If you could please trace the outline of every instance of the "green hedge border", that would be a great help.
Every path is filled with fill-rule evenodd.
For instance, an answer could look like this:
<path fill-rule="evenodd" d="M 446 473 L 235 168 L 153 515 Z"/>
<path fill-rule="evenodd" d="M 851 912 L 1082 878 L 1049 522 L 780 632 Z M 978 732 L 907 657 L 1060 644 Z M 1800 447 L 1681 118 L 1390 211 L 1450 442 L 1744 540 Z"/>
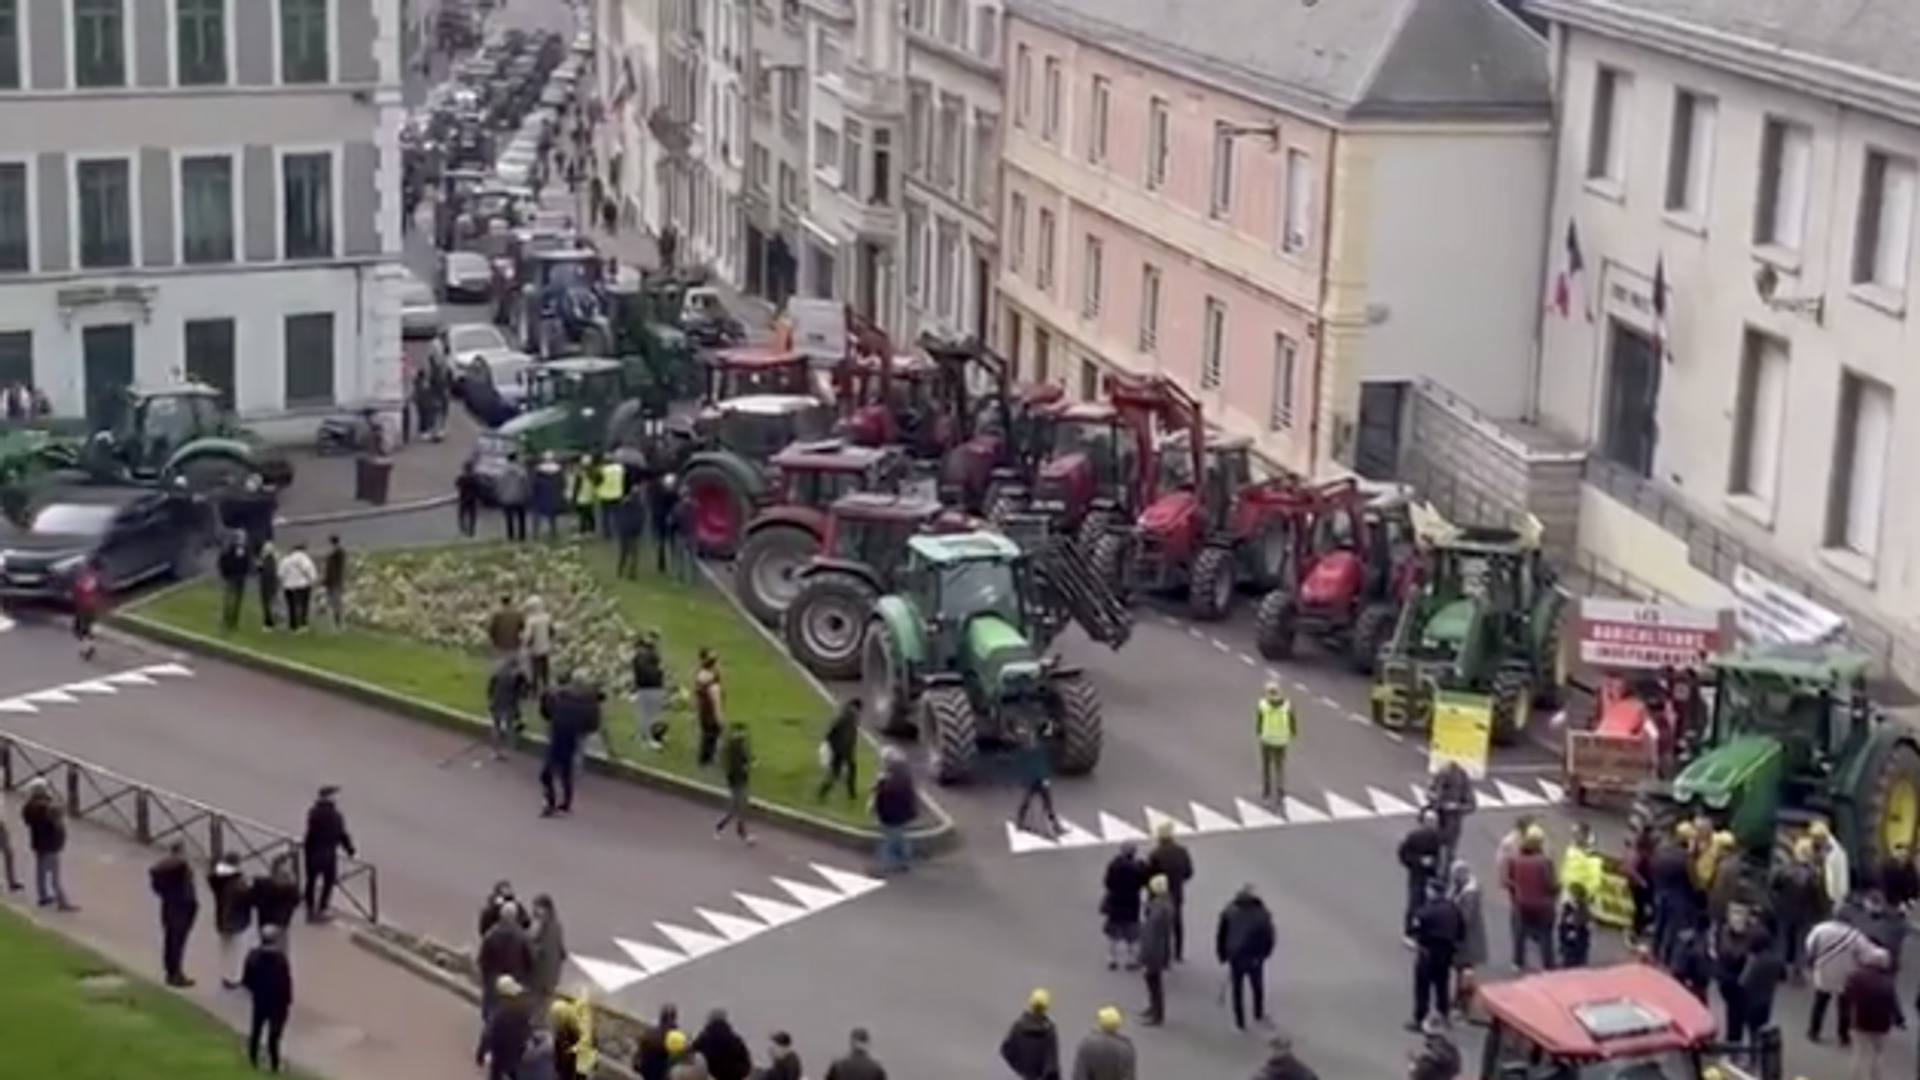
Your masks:
<path fill-rule="evenodd" d="M 337 695 L 410 719 L 468 735 L 479 735 L 491 730 L 486 720 L 361 681 L 258 652 L 218 638 L 187 631 L 139 614 L 141 602 L 108 615 L 107 622 L 133 635 Z M 639 763 L 607 760 L 595 749 L 584 758 L 590 772 L 697 801 L 715 809 L 725 808 L 728 795 L 723 788 Z M 848 851 L 871 855 L 879 838 L 878 830 L 856 827 L 755 798 L 752 803 L 765 822 Z M 959 846 L 962 837 L 949 812 L 921 792 L 921 807 L 935 821 L 909 831 L 910 842 L 924 855 L 946 854 Z M 546 741 L 537 734 L 524 734 L 520 749 L 535 753 Z"/>

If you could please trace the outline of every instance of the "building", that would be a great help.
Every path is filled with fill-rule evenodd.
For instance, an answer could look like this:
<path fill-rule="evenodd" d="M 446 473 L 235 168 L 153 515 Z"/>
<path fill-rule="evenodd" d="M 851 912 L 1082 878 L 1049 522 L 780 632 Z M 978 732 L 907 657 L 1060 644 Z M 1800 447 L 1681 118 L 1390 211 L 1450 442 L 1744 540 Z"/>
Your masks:
<path fill-rule="evenodd" d="M 1920 181 L 1920 8 L 1893 0 L 1861 0 L 1840 12 L 1777 0 L 1535 0 L 1530 9 L 1551 21 L 1556 88 L 1564 119 L 1556 149 L 1549 267 L 1566 312 L 1545 326 L 1538 414 L 1593 445 L 1579 531 L 1584 554 L 1629 574 L 1637 591 L 1713 606 L 1739 597 L 1731 585 L 1743 565 L 1852 620 L 1854 635 L 1911 680 L 1920 669 L 1912 619 L 1920 593 L 1915 537 L 1920 508 L 1892 497 L 1889 472 L 1920 429 L 1902 418 L 1920 408 L 1920 381 L 1903 360 L 1916 341 L 1915 207 Z"/>
<path fill-rule="evenodd" d="M 999 0 L 911 0 L 906 6 L 906 60 L 907 100 L 904 223 L 906 334 L 927 330 L 968 333 L 984 341 L 993 341 L 991 321 L 996 292 L 1001 124 L 1003 113 L 1001 84 L 1002 10 Z"/>
<path fill-rule="evenodd" d="M 743 93 L 752 22 L 748 10 L 748 0 L 713 0 L 707 29 L 696 41 L 703 53 L 700 65 L 704 77 L 701 89 L 706 96 L 705 121 L 698 133 L 704 145 L 699 160 L 704 167 L 704 191 L 697 187 L 694 193 L 692 227 L 689 231 L 689 256 L 707 266 L 721 279 L 737 287 L 744 282 L 745 244 L 745 174 L 748 152 L 747 103 Z"/>
<path fill-rule="evenodd" d="M 369 398 L 397 400 L 401 387 L 398 312 L 379 268 L 401 252 L 399 132 L 403 117 L 400 0 L 283 0 L 274 4 L 228 0 L 0 0 L 0 255 L 0 382 L 29 381 L 44 389 L 59 412 L 100 411 L 120 386 L 191 376 L 225 389 L 244 414 L 269 421 Z"/>
<path fill-rule="evenodd" d="M 597 152 L 606 163 L 625 222 L 657 232 L 665 223 L 667 177 L 670 167 L 662 141 L 654 136 L 650 126 L 662 104 L 663 49 L 660 36 L 663 0 L 598 0 L 595 15 L 598 46 L 595 67 L 599 83 L 599 100 L 605 103 L 605 113 L 596 128 Z"/>
<path fill-rule="evenodd" d="M 1334 3 L 1217 0 L 1197 10 L 1152 0 L 1008 0 L 1008 113 L 1003 172 L 1000 341 L 1026 373 L 1092 397 L 1105 368 L 1169 374 L 1199 396 L 1214 423 L 1251 439 L 1270 461 L 1311 473 L 1392 471 L 1410 384 L 1431 377 L 1491 416 L 1519 417 L 1530 408 L 1551 146 L 1545 45 L 1507 11 L 1485 0 L 1344 0 Z"/>
<path fill-rule="evenodd" d="M 801 222 L 806 218 L 809 187 L 802 179 L 808 175 L 808 49 L 805 14 L 800 0 L 754 0 L 749 71 L 748 162 L 746 181 L 746 290 L 778 303 L 798 291 Z"/>

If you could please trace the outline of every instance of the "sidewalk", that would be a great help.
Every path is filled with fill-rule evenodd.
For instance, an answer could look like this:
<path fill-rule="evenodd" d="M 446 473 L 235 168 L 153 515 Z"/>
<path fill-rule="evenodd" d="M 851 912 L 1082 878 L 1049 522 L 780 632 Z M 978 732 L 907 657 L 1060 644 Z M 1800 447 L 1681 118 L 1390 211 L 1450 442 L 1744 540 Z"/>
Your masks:
<path fill-rule="evenodd" d="M 473 446 L 478 430 L 464 409 L 453 409 L 445 439 L 437 444 L 419 439 L 400 445 L 392 457 L 393 467 L 386 505 L 376 506 L 354 499 L 355 455 L 321 456 L 306 452 L 293 454 L 294 482 L 280 497 L 279 512 L 285 524 L 317 524 L 424 509 L 453 502 L 453 481 Z"/>
<path fill-rule="evenodd" d="M 645 231 L 637 228 L 624 229 L 617 234 L 610 234 L 596 226 L 587 234 L 600 251 L 614 257 L 623 265 L 631 265 L 651 268 L 658 265 L 659 257 L 655 239 Z M 708 283 L 719 291 L 726 306 L 748 326 L 750 334 L 758 338 L 760 330 L 770 327 L 776 310 L 773 304 L 762 298 L 745 295 L 728 283 L 714 276 Z"/>
<path fill-rule="evenodd" d="M 476 1011 L 457 997 L 378 959 L 352 943 L 344 927 L 296 925 L 291 937 L 296 1003 L 286 1042 L 288 1057 L 301 1068 L 330 1080 L 473 1080 L 472 1049 L 479 1028 Z M 81 911 L 59 915 L 28 906 L 22 909 L 35 922 L 64 935 L 134 973 L 158 981 L 159 915 L 148 888 L 147 869 L 158 853 L 89 825 L 74 823 L 63 869 L 69 893 Z M 190 944 L 187 969 L 200 985 L 180 992 L 240 1032 L 246 1030 L 247 1006 L 244 994 L 221 989 L 215 937 L 211 930 L 211 903 L 202 886 L 202 912 Z"/>

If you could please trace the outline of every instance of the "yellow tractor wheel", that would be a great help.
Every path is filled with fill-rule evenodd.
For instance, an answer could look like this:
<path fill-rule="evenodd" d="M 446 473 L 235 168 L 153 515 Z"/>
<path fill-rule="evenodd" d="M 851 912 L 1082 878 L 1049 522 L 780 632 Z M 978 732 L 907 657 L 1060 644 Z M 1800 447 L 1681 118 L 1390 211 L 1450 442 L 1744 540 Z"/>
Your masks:
<path fill-rule="evenodd" d="M 1860 815 L 1857 820 L 1855 842 L 1859 849 L 1855 857 L 1889 858 L 1896 850 L 1913 851 L 1916 839 L 1920 837 L 1920 745 L 1901 738 L 1888 738 L 1872 751 L 1872 759 L 1863 773 L 1863 790 L 1860 794 Z"/>

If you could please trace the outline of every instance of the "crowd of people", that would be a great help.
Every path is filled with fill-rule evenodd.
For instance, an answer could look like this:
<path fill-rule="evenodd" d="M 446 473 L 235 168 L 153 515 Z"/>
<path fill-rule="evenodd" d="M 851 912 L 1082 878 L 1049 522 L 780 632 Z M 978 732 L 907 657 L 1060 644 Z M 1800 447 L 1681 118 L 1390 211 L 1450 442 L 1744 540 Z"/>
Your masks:
<path fill-rule="evenodd" d="M 650 466 L 648 456 L 637 450 L 622 450 L 605 457 L 587 455 L 565 462 L 549 451 L 530 464 L 515 453 L 485 482 L 470 459 L 455 479 L 457 521 L 462 535 L 476 536 L 482 512 L 491 504 L 500 516 L 503 536 L 510 541 L 557 540 L 567 537 L 599 537 L 616 542 L 618 574 L 632 580 L 641 571 L 641 551 L 651 540 L 656 572 L 689 582 L 695 575 L 689 503 L 682 497 L 676 475 Z"/>

